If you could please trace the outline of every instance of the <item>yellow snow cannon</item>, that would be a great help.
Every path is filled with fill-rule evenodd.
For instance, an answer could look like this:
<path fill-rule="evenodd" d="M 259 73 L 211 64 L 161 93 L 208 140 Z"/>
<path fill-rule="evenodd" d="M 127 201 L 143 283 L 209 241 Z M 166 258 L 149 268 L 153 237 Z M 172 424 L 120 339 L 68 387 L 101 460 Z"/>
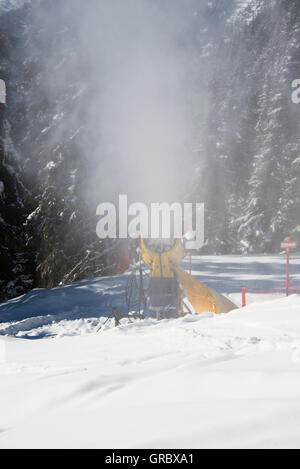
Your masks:
<path fill-rule="evenodd" d="M 142 237 L 141 242 L 142 260 L 151 268 L 151 278 L 174 278 L 175 276 L 174 271 L 171 266 L 180 264 L 184 256 L 184 252 L 180 238 L 173 243 L 169 240 L 151 240 L 145 241 Z"/>
<path fill-rule="evenodd" d="M 182 314 L 182 293 L 180 288 L 174 271 L 171 266 L 180 264 L 184 256 L 184 252 L 180 238 L 176 240 L 155 239 L 141 239 L 140 247 L 141 249 L 141 256 L 143 260 L 150 268 L 150 280 L 146 298 L 146 316 L 161 319 L 165 319 L 176 318 Z"/>
<path fill-rule="evenodd" d="M 199 314 L 206 312 L 211 312 L 215 314 L 220 314 L 227 313 L 238 308 L 235 304 L 225 297 L 206 286 L 180 268 L 179 266 L 184 256 L 184 250 L 180 239 L 174 240 L 147 240 L 141 239 L 140 247 L 142 259 L 151 268 L 150 279 L 150 283 L 147 297 L 146 314 L 147 316 L 159 318 L 172 318 L 177 317 L 182 314 L 182 299 L 185 295 L 195 311 Z"/>

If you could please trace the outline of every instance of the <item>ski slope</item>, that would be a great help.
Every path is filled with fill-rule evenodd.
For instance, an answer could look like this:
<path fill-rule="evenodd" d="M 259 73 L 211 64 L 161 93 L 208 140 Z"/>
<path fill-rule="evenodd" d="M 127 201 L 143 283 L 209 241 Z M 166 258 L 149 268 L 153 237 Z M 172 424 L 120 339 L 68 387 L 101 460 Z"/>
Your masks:
<path fill-rule="evenodd" d="M 288 298 L 269 295 L 252 295 L 247 307 L 225 315 L 215 316 L 209 314 L 159 322 L 148 320 L 112 328 L 110 322 L 98 333 L 99 326 L 104 323 L 110 304 L 124 308 L 123 292 L 127 275 L 81 282 L 52 290 L 36 290 L 23 297 L 0 305 L 0 404 L 0 448 L 279 448 L 300 447 L 300 297 L 294 294 Z M 226 256 L 194 258 L 192 272 L 208 285 L 238 302 L 242 285 L 254 289 L 268 289 L 284 282 L 284 256 Z M 292 260 L 291 272 L 294 281 L 299 281 L 300 258 L 296 255 Z"/>

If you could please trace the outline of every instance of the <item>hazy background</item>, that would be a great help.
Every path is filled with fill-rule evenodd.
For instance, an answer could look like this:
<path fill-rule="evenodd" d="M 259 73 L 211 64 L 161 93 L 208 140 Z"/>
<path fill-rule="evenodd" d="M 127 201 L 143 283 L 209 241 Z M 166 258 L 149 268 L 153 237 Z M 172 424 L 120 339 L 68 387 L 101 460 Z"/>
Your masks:
<path fill-rule="evenodd" d="M 300 139 L 300 106 L 292 103 L 291 82 L 300 77 L 300 0 L 31 0 L 22 7 L 0 16 L 0 77 L 8 82 L 7 106 L 0 109 L 0 180 L 4 189 L 0 205 L 1 254 L 0 283 L 3 298 L 20 294 L 32 286 L 51 286 L 83 278 L 112 273 L 118 261 L 118 247 L 100 241 L 96 235 L 96 206 L 103 202 L 117 202 L 119 193 L 129 194 L 129 202 L 205 202 L 205 245 L 200 253 L 215 254 L 279 252 L 282 239 L 288 235 L 300 242 Z"/>

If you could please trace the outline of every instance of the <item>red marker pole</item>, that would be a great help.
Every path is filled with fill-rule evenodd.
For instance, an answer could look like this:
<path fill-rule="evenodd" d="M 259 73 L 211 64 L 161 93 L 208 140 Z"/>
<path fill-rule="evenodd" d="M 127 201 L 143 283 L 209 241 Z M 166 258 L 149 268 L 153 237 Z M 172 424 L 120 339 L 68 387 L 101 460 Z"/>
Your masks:
<path fill-rule="evenodd" d="M 284 242 L 281 243 L 281 248 L 286 250 L 286 296 L 289 296 L 290 287 L 289 276 L 289 269 L 290 253 L 290 249 L 295 248 L 297 248 L 297 243 L 291 241 L 290 237 L 287 237 Z"/>
<path fill-rule="evenodd" d="M 286 248 L 286 296 L 289 296 L 289 258 L 290 248 Z"/>
<path fill-rule="evenodd" d="M 291 241 L 290 237 L 286 237 L 286 239 L 281 244 L 281 248 L 286 250 L 286 296 L 289 296 L 290 288 L 289 276 L 290 256 L 290 249 L 295 248 L 297 247 L 297 243 Z"/>
<path fill-rule="evenodd" d="M 242 289 L 242 307 L 246 307 L 246 289 L 244 286 Z"/>

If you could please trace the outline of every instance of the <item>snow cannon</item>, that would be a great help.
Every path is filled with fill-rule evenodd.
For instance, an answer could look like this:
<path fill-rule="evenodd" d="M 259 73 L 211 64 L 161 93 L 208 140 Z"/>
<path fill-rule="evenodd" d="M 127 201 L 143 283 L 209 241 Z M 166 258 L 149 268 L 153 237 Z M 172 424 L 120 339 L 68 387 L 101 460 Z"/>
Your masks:
<path fill-rule="evenodd" d="M 183 314 L 183 297 L 185 296 L 196 313 L 201 314 L 205 312 L 210 312 L 216 314 L 224 314 L 238 308 L 235 304 L 227 298 L 211 289 L 206 286 L 180 268 L 179 266 L 184 256 L 184 250 L 180 239 L 174 240 L 145 240 L 141 239 L 141 254 L 143 261 L 151 268 L 150 281 L 146 304 L 146 316 L 160 319 L 175 318 Z"/>
<path fill-rule="evenodd" d="M 147 240 L 141 239 L 141 254 L 143 261 L 151 268 L 149 287 L 146 300 L 146 316 L 159 319 L 164 319 L 177 318 L 182 312 L 182 296 L 180 287 L 174 271 L 171 266 L 180 264 L 184 256 L 184 251 L 180 239 L 174 240 Z"/>

